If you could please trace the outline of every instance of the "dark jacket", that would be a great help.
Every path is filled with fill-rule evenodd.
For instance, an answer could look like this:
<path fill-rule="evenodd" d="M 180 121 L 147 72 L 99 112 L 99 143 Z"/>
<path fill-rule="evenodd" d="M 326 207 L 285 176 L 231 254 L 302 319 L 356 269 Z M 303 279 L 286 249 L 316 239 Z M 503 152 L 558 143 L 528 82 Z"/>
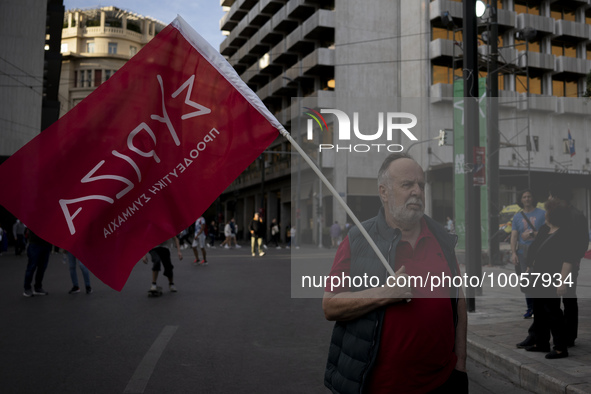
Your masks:
<path fill-rule="evenodd" d="M 252 236 L 256 238 L 260 238 L 262 236 L 261 231 L 262 233 L 262 225 L 258 220 L 254 220 L 254 218 L 250 223 L 249 227 L 249 231 L 254 231 L 254 234 L 251 233 Z"/>
<path fill-rule="evenodd" d="M 380 307 L 355 320 L 340 322 L 336 322 L 333 330 L 325 375 L 325 385 L 334 393 L 363 393 L 368 382 L 368 378 L 380 346 L 381 330 L 386 307 Z M 351 248 L 351 277 L 367 275 L 380 277 L 382 281 L 380 285 L 386 283 L 388 275 L 387 270 L 381 263 L 357 227 L 353 227 L 348 235 Z M 393 270 L 395 266 L 395 255 L 396 247 L 401 237 L 400 229 L 392 229 L 386 224 L 383 208 L 381 208 L 377 216 L 362 223 L 364 227 L 388 261 Z M 449 266 L 452 276 L 458 275 L 454 249 L 457 241 L 457 236 L 449 234 L 441 225 L 425 215 L 425 219 L 429 228 L 439 243 Z M 459 290 L 452 287 L 450 297 L 453 313 L 453 322 L 457 327 L 457 305 L 459 297 Z M 356 288 L 351 291 L 360 291 L 364 288 Z"/>

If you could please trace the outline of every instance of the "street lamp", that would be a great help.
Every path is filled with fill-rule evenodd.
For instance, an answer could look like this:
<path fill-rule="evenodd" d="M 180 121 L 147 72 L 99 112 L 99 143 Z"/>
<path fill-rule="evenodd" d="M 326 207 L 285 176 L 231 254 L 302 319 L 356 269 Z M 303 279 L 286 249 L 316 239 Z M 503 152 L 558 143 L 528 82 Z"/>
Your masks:
<path fill-rule="evenodd" d="M 476 16 L 480 18 L 483 16 L 486 11 L 487 6 L 486 5 L 482 0 L 478 0 L 476 3 Z"/>

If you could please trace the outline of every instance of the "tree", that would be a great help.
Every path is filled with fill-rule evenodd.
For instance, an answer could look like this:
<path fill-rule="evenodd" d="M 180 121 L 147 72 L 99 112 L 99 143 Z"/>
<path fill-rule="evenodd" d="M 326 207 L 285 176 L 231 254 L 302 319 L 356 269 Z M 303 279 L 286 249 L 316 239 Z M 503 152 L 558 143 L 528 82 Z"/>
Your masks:
<path fill-rule="evenodd" d="M 591 69 L 590 71 L 587 75 L 586 82 L 586 89 L 583 94 L 583 97 L 591 97 Z"/>

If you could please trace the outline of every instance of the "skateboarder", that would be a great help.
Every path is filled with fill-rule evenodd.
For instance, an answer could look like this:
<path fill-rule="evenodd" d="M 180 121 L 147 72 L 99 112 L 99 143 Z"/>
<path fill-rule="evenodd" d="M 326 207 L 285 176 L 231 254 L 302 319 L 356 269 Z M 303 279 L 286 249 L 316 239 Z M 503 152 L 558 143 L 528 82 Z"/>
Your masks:
<path fill-rule="evenodd" d="M 153 262 L 152 273 L 152 283 L 150 289 L 152 293 L 158 292 L 157 280 L 158 274 L 161 268 L 161 263 L 164 267 L 163 275 L 167 277 L 169 281 L 169 288 L 171 292 L 176 292 L 177 290 L 173 280 L 173 266 L 171 261 L 170 248 L 173 242 L 177 248 L 179 260 L 183 258 L 180 248 L 180 244 L 178 239 L 176 236 L 166 241 L 149 251 L 149 254 Z M 148 255 L 143 257 L 143 261 L 146 265 L 148 262 Z"/>

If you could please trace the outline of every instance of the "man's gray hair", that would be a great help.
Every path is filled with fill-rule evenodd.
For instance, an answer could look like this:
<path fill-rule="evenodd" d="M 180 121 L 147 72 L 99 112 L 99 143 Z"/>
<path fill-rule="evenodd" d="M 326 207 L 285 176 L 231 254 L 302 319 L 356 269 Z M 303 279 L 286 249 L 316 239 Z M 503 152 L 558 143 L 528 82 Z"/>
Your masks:
<path fill-rule="evenodd" d="M 407 153 L 403 152 L 397 152 L 391 154 L 386 157 L 379 170 L 377 179 L 378 187 L 382 185 L 390 186 L 387 183 L 387 178 L 386 174 L 389 167 L 391 163 L 399 159 L 405 158 L 410 159 L 416 162 L 414 158 Z"/>

